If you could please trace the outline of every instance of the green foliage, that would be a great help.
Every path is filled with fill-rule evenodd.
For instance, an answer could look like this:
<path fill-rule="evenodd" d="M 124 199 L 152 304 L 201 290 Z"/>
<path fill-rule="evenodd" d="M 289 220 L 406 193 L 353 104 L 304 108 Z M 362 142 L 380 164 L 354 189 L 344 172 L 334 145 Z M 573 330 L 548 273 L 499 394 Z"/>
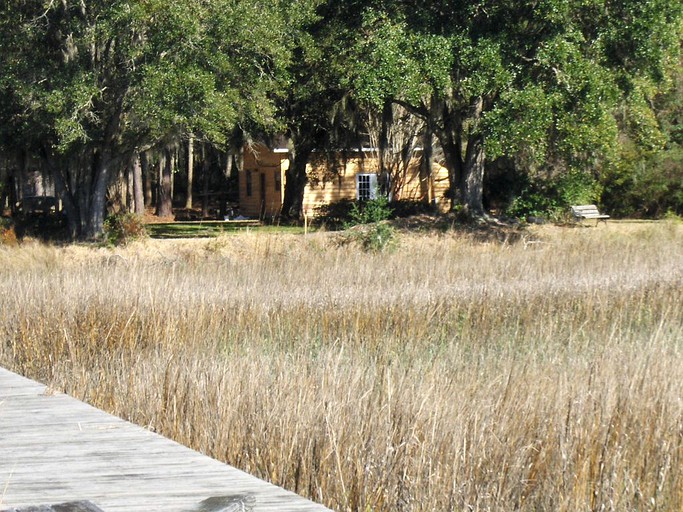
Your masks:
<path fill-rule="evenodd" d="M 423 70 L 418 59 L 413 58 L 418 48 L 424 51 L 433 50 L 438 56 L 433 62 L 439 84 L 445 87 L 449 82 L 448 70 L 452 55 L 447 46 L 445 52 L 443 46 L 437 43 L 435 37 L 423 41 L 412 37 L 406 24 L 401 20 L 393 20 L 385 13 L 368 8 L 363 14 L 363 30 L 368 36 L 359 42 L 359 46 L 353 50 L 357 55 L 351 64 L 352 84 L 360 101 L 380 109 L 388 97 L 403 97 L 417 103 L 422 96 L 429 93 L 428 85 L 421 79 Z"/>
<path fill-rule="evenodd" d="M 522 189 L 519 195 L 515 196 L 511 203 L 504 212 L 507 216 L 524 219 L 529 216 L 540 217 L 550 216 L 559 210 L 559 205 L 556 197 L 551 197 L 551 191 L 547 184 L 541 181 L 531 181 Z"/>
<path fill-rule="evenodd" d="M 556 191 L 562 207 L 598 203 L 602 193 L 602 188 L 598 180 L 590 174 L 579 170 L 574 169 L 564 173 L 551 182 Z"/>
<path fill-rule="evenodd" d="M 321 223 L 325 228 L 334 230 L 347 228 L 359 223 L 352 221 L 351 212 L 355 209 L 359 211 L 355 218 L 366 218 L 371 216 L 375 218 L 390 219 L 402 218 L 424 214 L 433 214 L 434 210 L 433 206 L 422 201 L 410 200 L 402 200 L 394 201 L 379 209 L 384 212 L 380 215 L 374 214 L 365 214 L 360 212 L 362 206 L 355 201 L 345 199 L 331 203 L 322 205 L 317 208 L 315 216 L 317 222 Z"/>
<path fill-rule="evenodd" d="M 358 107 L 382 109 L 393 102 L 425 121 L 441 144 L 454 187 L 464 188 L 480 159 L 466 158 L 484 142 L 487 158 L 508 157 L 523 171 L 581 169 L 601 178 L 608 202 L 622 210 L 653 216 L 680 209 L 679 151 L 683 122 L 675 115 L 660 116 L 661 111 L 680 112 L 680 86 L 664 101 L 661 92 L 680 68 L 682 3 L 674 0 L 579 0 L 423 2 L 417 10 L 414 3 L 401 1 L 243 0 L 142 0 L 27 2 L 12 0 L 0 5 L 0 146 L 7 151 L 23 151 L 33 157 L 47 154 L 53 169 L 59 169 L 73 207 L 66 211 L 90 218 L 71 219 L 71 226 L 102 226 L 104 187 L 97 178 L 115 176 L 133 150 L 169 142 L 189 132 L 222 147 L 241 138 L 235 134 L 286 132 L 301 155 L 323 146 L 338 147 L 363 131 L 357 117 Z M 535 183 L 518 197 L 519 211 L 555 208 L 553 200 L 563 204 L 600 193 L 570 173 L 565 182 Z M 636 146 L 629 159 L 620 136 Z M 538 195 L 547 189 L 554 193 L 545 205 Z"/>
<path fill-rule="evenodd" d="M 683 66 L 673 68 L 666 86 L 655 89 L 645 82 L 636 83 L 630 97 L 630 102 L 620 111 L 621 137 L 619 153 L 602 177 L 605 190 L 603 197 L 604 203 L 615 215 L 636 217 L 659 218 L 668 214 L 679 215 L 683 214 L 683 128 Z"/>
<path fill-rule="evenodd" d="M 305 15 L 314 1 L 301 0 L 299 9 L 290 8 L 285 2 L 264 3 L 257 0 L 210 0 L 202 3 L 191 0 L 116 0 L 109 2 L 83 2 L 79 0 L 65 0 L 57 2 L 5 2 L 0 9 L 0 145 L 50 159 L 51 168 L 64 175 L 65 201 L 79 206 L 65 210 L 81 218 L 70 219 L 70 225 L 82 227 L 84 237 L 96 237 L 102 229 L 107 184 L 121 171 L 131 153 L 139 149 L 163 145 L 190 132 L 223 148 L 238 130 L 267 130 L 277 127 L 275 99 L 285 94 L 288 78 L 286 69 L 291 57 L 289 42 L 298 25 L 291 25 Z"/>
<path fill-rule="evenodd" d="M 134 241 L 142 239 L 147 237 L 147 231 L 141 217 L 133 213 L 123 213 L 110 216 L 105 220 L 104 227 L 104 240 L 108 245 L 119 246 L 124 246 Z"/>
<path fill-rule="evenodd" d="M 667 71 L 676 62 L 680 44 L 682 3 L 671 0 L 627 0 L 616 3 L 588 0 L 545 0 L 538 2 L 464 2 L 428 3 L 415 10 L 413 4 L 397 1 L 381 2 L 363 10 L 360 38 L 353 52 L 356 62 L 350 69 L 355 95 L 362 101 L 378 107 L 395 100 L 426 121 L 440 141 L 458 198 L 464 205 L 476 207 L 476 200 L 462 195 L 462 185 L 474 175 L 465 154 L 483 136 L 487 157 L 508 157 L 528 171 L 551 166 L 555 170 L 580 167 L 598 175 L 617 156 L 620 126 L 614 115 L 616 109 L 630 103 L 630 124 L 638 130 L 642 144 L 656 145 L 662 141 L 652 111 L 651 94 L 666 78 Z"/>
<path fill-rule="evenodd" d="M 397 242 L 395 229 L 386 222 L 393 214 L 387 197 L 382 194 L 378 194 L 376 199 L 353 202 L 349 214 L 349 220 L 346 226 L 347 232 L 352 240 L 360 244 L 364 250 L 372 252 L 380 252 L 394 248 Z"/>
<path fill-rule="evenodd" d="M 589 204 L 598 203 L 602 189 L 597 180 L 587 173 L 577 170 L 573 170 L 550 179 L 542 177 L 526 178 L 525 182 L 506 209 L 505 214 L 512 217 L 525 218 L 529 216 L 544 217 L 555 219 L 561 219 L 572 205 Z"/>
<path fill-rule="evenodd" d="M 322 204 L 316 208 L 315 219 L 327 229 L 335 230 L 342 229 L 348 224 L 351 208 L 355 205 L 355 201 L 344 199 L 343 200 L 337 201 L 327 204 Z"/>
<path fill-rule="evenodd" d="M 494 110 L 488 113 L 485 118 L 487 131 L 487 150 L 490 157 L 494 158 L 508 154 L 517 154 L 519 159 L 526 162 L 544 161 L 548 150 L 548 142 L 547 133 L 554 121 L 555 99 L 552 95 L 548 95 L 540 86 L 532 85 L 521 90 L 511 89 L 503 93 L 500 101 Z M 516 119 L 515 123 L 510 123 L 510 119 Z"/>
<path fill-rule="evenodd" d="M 603 178 L 605 191 L 603 195 L 604 204 L 617 215 L 641 218 L 659 218 L 670 212 L 677 215 L 683 215 L 683 149 L 679 145 L 648 155 L 640 155 L 632 150 L 623 152 L 622 158 Z"/>
<path fill-rule="evenodd" d="M 365 201 L 357 201 L 343 200 L 319 208 L 317 212 L 317 219 L 327 227 L 332 229 L 343 228 L 345 232 L 341 239 L 345 243 L 357 243 L 366 250 L 372 252 L 380 252 L 392 249 L 397 244 L 397 235 L 395 229 L 386 221 L 392 217 L 393 210 L 386 197 L 380 194 L 376 199 Z"/>
<path fill-rule="evenodd" d="M 683 222 L 683 216 L 674 212 L 670 210 L 664 214 L 663 218 L 668 221 L 675 224 L 682 224 Z"/>
<path fill-rule="evenodd" d="M 485 127 L 487 134 L 487 150 L 492 157 L 505 155 L 515 157 L 521 164 L 531 167 L 545 164 L 549 161 L 562 162 L 575 166 L 595 166 L 596 162 L 612 153 L 617 143 L 617 125 L 612 113 L 620 96 L 614 75 L 584 49 L 584 36 L 570 31 L 547 40 L 537 51 L 535 69 L 528 69 L 509 86 L 503 89 L 499 99 L 485 117 Z"/>
<path fill-rule="evenodd" d="M 393 211 L 389 204 L 388 198 L 379 192 L 377 198 L 370 200 L 353 202 L 349 214 L 349 221 L 346 228 L 358 225 L 376 223 L 388 220 L 391 216 Z"/>

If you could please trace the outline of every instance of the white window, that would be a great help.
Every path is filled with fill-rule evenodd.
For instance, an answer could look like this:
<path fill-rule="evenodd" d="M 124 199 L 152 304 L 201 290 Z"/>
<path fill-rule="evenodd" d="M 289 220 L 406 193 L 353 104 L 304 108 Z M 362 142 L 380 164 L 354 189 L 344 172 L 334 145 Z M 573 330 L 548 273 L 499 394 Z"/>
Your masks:
<path fill-rule="evenodd" d="M 376 174 L 372 173 L 373 174 L 356 174 L 356 199 L 362 201 L 375 199 L 377 195 L 378 183 Z"/>

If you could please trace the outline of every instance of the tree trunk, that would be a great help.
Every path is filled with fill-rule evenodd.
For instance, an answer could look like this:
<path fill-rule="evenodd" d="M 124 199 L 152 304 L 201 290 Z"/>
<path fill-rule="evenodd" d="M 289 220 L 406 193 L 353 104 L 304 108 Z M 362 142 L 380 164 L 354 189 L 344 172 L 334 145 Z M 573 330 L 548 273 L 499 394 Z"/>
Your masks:
<path fill-rule="evenodd" d="M 226 153 L 226 160 L 224 168 L 224 175 L 226 179 L 230 179 L 233 173 L 233 169 L 235 168 L 234 163 L 234 156 L 229 149 Z"/>
<path fill-rule="evenodd" d="M 157 206 L 156 215 L 160 217 L 168 217 L 172 215 L 172 161 L 170 149 L 164 149 L 160 157 L 159 168 L 159 183 L 157 195 Z"/>
<path fill-rule="evenodd" d="M 209 218 L 209 196 L 210 174 L 210 168 L 208 152 L 205 144 L 202 147 L 202 218 Z"/>
<path fill-rule="evenodd" d="M 178 147 L 174 146 L 173 148 L 169 150 L 167 157 L 167 161 L 170 161 L 170 188 L 171 206 L 175 195 L 175 172 L 178 167 Z"/>
<path fill-rule="evenodd" d="M 191 134 L 188 141 L 187 169 L 187 188 L 186 203 L 185 207 L 190 210 L 193 206 L 193 190 L 194 168 L 194 136 Z"/>
<path fill-rule="evenodd" d="M 463 208 L 464 215 L 471 219 L 486 217 L 483 206 L 483 187 L 485 162 L 484 139 L 483 134 L 473 134 L 468 141 L 465 162 L 458 193 L 459 201 Z"/>
<path fill-rule="evenodd" d="M 476 97 L 470 102 L 469 117 L 470 121 L 468 142 L 463 169 L 460 179 L 458 195 L 459 201 L 463 208 L 463 214 L 469 219 L 477 219 L 486 217 L 483 206 L 483 188 L 485 161 L 484 136 L 480 129 L 480 123 L 484 105 L 483 97 Z"/>
<path fill-rule="evenodd" d="M 467 110 L 467 129 L 469 134 L 464 159 L 462 154 L 465 125 L 459 112 L 450 112 L 448 108 L 444 106 L 442 110 L 443 127 L 435 131 L 444 152 L 446 166 L 449 172 L 450 191 L 453 208 L 462 208 L 462 213 L 466 218 L 471 219 L 486 217 L 483 206 L 483 183 L 485 162 L 484 137 L 479 128 L 483 106 L 483 98 L 477 97 L 472 99 Z"/>
<path fill-rule="evenodd" d="M 133 214 L 135 210 L 134 189 L 134 174 L 135 170 L 133 164 L 132 159 L 126 169 L 126 200 L 127 212 L 133 212 Z"/>
<path fill-rule="evenodd" d="M 47 167 L 50 171 L 56 188 L 56 194 L 61 200 L 64 213 L 66 216 L 68 236 L 72 240 L 77 239 L 80 235 L 81 222 L 80 217 L 80 213 L 78 209 L 77 204 L 71 191 L 68 186 L 68 182 L 63 174 L 61 165 L 54 165 L 49 154 L 46 150 L 44 156 Z"/>
<path fill-rule="evenodd" d="M 96 172 L 90 196 L 87 202 L 88 207 L 86 212 L 81 212 L 82 218 L 85 222 L 82 237 L 88 240 L 93 240 L 100 236 L 103 230 L 103 226 L 106 209 L 106 194 L 109 184 L 112 171 L 112 160 L 108 150 L 104 150 L 100 156 L 99 161 L 95 166 Z"/>
<path fill-rule="evenodd" d="M 125 94 L 117 98 L 116 111 L 111 117 L 107 125 L 101 146 L 99 151 L 94 152 L 91 165 L 92 171 L 86 173 L 86 185 L 82 189 L 84 193 L 80 207 L 81 224 L 83 228 L 81 238 L 93 240 L 101 236 L 106 212 L 107 191 L 114 173 L 114 166 L 116 162 L 114 150 L 120 126 Z M 116 153 L 117 157 L 123 156 Z"/>
<path fill-rule="evenodd" d="M 143 190 L 143 175 L 140 154 L 136 152 L 133 161 L 132 169 L 133 187 L 133 211 L 138 215 L 143 215 L 145 212 L 145 200 Z"/>
<path fill-rule="evenodd" d="M 290 151 L 289 166 L 285 174 L 285 185 L 283 202 L 281 211 L 284 218 L 291 219 L 299 219 L 302 213 L 303 202 L 305 189 L 307 182 L 307 176 L 306 169 L 309 158 L 313 148 L 306 145 L 295 147 Z"/>
<path fill-rule="evenodd" d="M 143 178 L 145 187 L 144 188 L 144 207 L 151 207 L 153 203 L 153 196 L 152 173 L 150 172 L 150 168 L 148 154 L 149 153 L 145 152 L 140 155 L 140 161 L 142 169 Z"/>
<path fill-rule="evenodd" d="M 389 101 L 385 101 L 381 115 L 379 140 L 378 155 L 378 174 L 384 177 L 387 173 L 386 164 L 385 160 L 388 143 L 388 129 L 393 120 L 392 118 L 393 110 L 392 111 L 393 104 Z"/>
<path fill-rule="evenodd" d="M 444 107 L 444 122 L 445 132 L 441 137 L 441 143 L 446 162 L 446 166 L 449 172 L 449 197 L 451 200 L 451 208 L 455 208 L 457 203 L 457 189 L 462 179 L 463 167 L 464 167 L 462 155 L 462 136 L 463 124 L 459 114 L 452 114 L 447 107 Z"/>
<path fill-rule="evenodd" d="M 432 132 L 428 126 L 426 126 L 423 135 L 423 149 L 419 172 L 420 174 L 420 191 L 421 199 L 426 201 L 431 207 L 435 202 L 432 172 L 432 155 L 433 149 Z"/>

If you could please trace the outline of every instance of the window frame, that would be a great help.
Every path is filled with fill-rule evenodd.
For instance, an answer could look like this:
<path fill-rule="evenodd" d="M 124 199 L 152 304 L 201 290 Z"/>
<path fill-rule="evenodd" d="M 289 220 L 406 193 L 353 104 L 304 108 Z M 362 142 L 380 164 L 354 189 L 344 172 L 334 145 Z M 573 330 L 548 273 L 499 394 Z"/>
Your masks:
<path fill-rule="evenodd" d="M 275 170 L 274 173 L 274 189 L 276 193 L 280 194 L 282 191 L 282 175 L 280 170 Z"/>
<path fill-rule="evenodd" d="M 378 177 L 376 173 L 359 173 L 355 175 L 356 187 L 356 200 L 361 201 L 367 201 L 376 199 L 378 192 Z"/>

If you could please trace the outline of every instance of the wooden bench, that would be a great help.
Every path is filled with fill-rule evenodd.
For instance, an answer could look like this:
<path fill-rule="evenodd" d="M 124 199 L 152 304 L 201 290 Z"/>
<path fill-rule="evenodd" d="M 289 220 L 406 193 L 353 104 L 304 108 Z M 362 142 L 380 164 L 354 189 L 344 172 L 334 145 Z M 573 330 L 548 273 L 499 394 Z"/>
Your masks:
<path fill-rule="evenodd" d="M 576 206 L 571 206 L 572 215 L 576 221 L 580 222 L 587 219 L 596 219 L 596 225 L 601 221 L 605 222 L 611 217 L 605 214 L 601 214 L 595 205 L 578 205 Z"/>

